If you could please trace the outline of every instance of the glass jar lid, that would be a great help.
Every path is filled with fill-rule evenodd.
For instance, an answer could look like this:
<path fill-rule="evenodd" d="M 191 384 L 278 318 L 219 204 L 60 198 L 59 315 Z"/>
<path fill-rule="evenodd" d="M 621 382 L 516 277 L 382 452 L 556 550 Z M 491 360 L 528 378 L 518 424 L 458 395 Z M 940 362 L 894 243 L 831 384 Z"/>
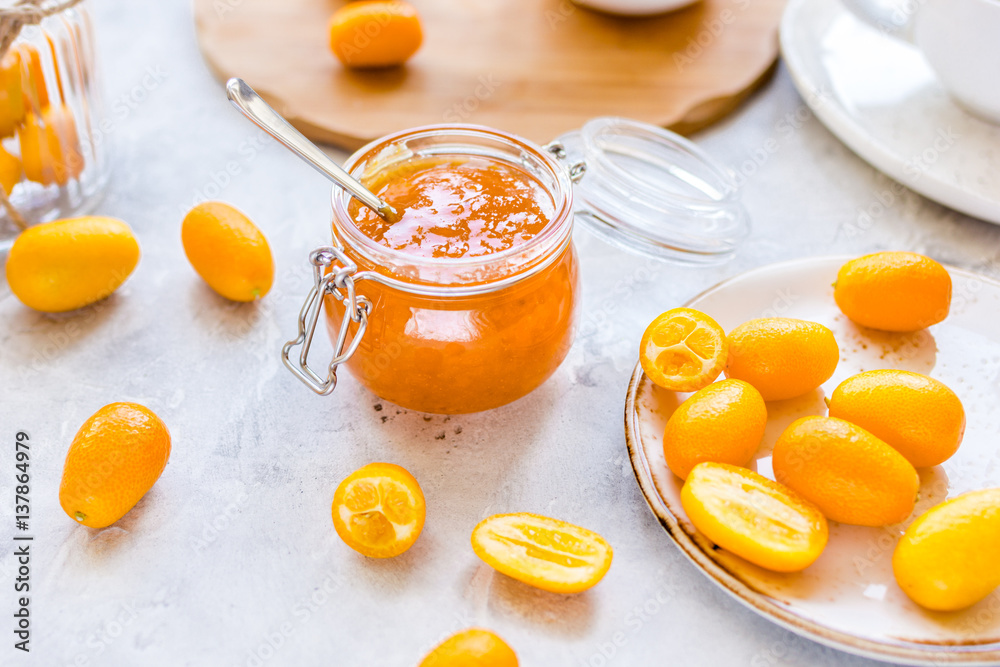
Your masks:
<path fill-rule="evenodd" d="M 750 231 L 749 216 L 740 201 L 734 172 L 716 161 L 690 141 L 674 133 L 655 126 L 622 118 L 604 117 L 591 120 L 580 129 L 563 135 L 547 147 L 569 170 L 574 182 L 575 213 L 577 221 L 607 241 L 628 251 L 656 258 L 691 264 L 710 264 L 725 261 L 735 253 Z"/>

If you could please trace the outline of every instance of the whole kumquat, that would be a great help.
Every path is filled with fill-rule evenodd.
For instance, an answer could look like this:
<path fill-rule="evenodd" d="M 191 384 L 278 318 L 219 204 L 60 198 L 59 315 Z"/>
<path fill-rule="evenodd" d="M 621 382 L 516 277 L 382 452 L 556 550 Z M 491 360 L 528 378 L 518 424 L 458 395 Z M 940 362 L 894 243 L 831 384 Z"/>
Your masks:
<path fill-rule="evenodd" d="M 748 465 L 756 452 L 765 431 L 767 416 L 765 403 L 759 392 L 751 385 L 741 380 L 729 379 L 711 384 L 695 393 L 681 404 L 669 419 L 664 431 L 663 444 L 666 462 L 673 473 L 684 480 L 697 464 L 708 461 L 743 466 Z"/>
<path fill-rule="evenodd" d="M 344 5 L 333 14 L 328 27 L 330 49 L 345 66 L 353 68 L 374 68 L 400 65 L 410 58 L 419 48 L 424 37 L 419 16 L 413 6 L 403 0 L 362 0 Z"/>
<path fill-rule="evenodd" d="M 480 628 L 472 628 L 454 634 L 436 647 L 420 662 L 419 667 L 518 667 L 518 660 L 514 651 L 501 638 L 491 631 Z"/>
<path fill-rule="evenodd" d="M 813 391 L 832 376 L 839 362 L 839 349 L 833 334 L 827 327 L 815 322 L 786 318 L 763 318 L 747 321 L 734 329 L 728 334 L 729 349 L 725 372 L 727 377 L 743 380 L 754 386 L 766 401 L 789 399 Z"/>
<path fill-rule="evenodd" d="M 905 593 L 918 604 L 929 609 L 940 611 L 952 611 L 969 607 L 989 595 L 1000 583 L 1000 570 L 997 566 L 997 556 L 1000 552 L 1000 487 L 966 493 L 933 507 L 914 521 L 897 544 L 892 561 L 896 580 Z"/>
<path fill-rule="evenodd" d="M 879 526 L 898 523 L 909 517 L 913 510 L 919 486 L 919 478 L 915 469 L 899 452 L 863 429 L 844 420 L 828 417 L 811 416 L 797 419 L 779 436 L 772 453 L 772 464 L 776 480 L 792 489 L 819 508 L 828 519 L 843 523 L 867 526 Z"/>
<path fill-rule="evenodd" d="M 0 145 L 0 187 L 2 187 L 5 194 L 9 196 L 12 192 L 15 185 L 20 181 L 23 174 L 22 164 L 19 158 L 8 152 Z"/>
<path fill-rule="evenodd" d="M 12 291 L 22 303 L 36 310 L 47 312 L 63 312 L 80 308 L 109 296 L 126 280 L 139 261 L 140 248 L 131 228 L 119 219 L 95 216 L 59 220 L 32 226 L 17 237 L 9 253 L 6 268 L 7 281 Z"/>
<path fill-rule="evenodd" d="M 862 326 L 884 331 L 907 332 L 922 329 L 944 320 L 949 313 L 952 291 L 951 277 L 942 265 L 928 257 L 910 252 L 881 252 L 860 257 L 846 263 L 840 268 L 834 287 L 834 298 L 841 310 L 849 319 Z"/>
<path fill-rule="evenodd" d="M 120 519 L 147 493 L 163 472 L 171 453 L 171 438 L 166 426 L 158 416 L 142 405 L 122 402 L 110 404 L 100 409 L 85 422 L 75 436 L 66 457 L 59 493 L 60 504 L 68 516 L 83 525 L 94 528 L 107 527 Z"/>
<path fill-rule="evenodd" d="M 45 108 L 39 113 L 29 112 L 18 132 L 20 141 L 21 155 L 25 177 L 43 185 L 55 185 L 63 186 L 79 176 L 84 166 L 84 159 L 81 149 L 75 121 L 69 108 L 65 105 L 53 105 Z"/>
<path fill-rule="evenodd" d="M 0 62 L 0 136 L 7 137 L 13 135 L 25 116 L 25 104 L 22 88 L 21 55 L 19 48 L 9 48 Z"/>
<path fill-rule="evenodd" d="M 220 202 L 205 202 L 194 207 L 183 219 L 181 234 L 185 253 L 193 268 L 212 289 L 225 298 L 240 302 L 256 301 L 266 295 L 272 287 L 274 274 L 274 261 L 267 239 L 257 226 L 244 214 L 230 205 Z"/>
<path fill-rule="evenodd" d="M 944 462 L 956 452 L 962 440 L 965 428 L 965 413 L 960 399 L 943 383 L 924 375 L 908 371 L 887 369 L 864 372 L 847 379 L 834 390 L 829 402 L 829 416 L 846 420 L 866 430 L 898 451 L 916 468 L 934 466 Z"/>

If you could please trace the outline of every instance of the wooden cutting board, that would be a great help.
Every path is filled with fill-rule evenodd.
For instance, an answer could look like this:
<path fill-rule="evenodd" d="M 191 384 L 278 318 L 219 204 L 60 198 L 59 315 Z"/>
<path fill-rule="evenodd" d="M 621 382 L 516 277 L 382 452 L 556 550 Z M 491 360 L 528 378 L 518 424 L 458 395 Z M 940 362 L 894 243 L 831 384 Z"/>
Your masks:
<path fill-rule="evenodd" d="M 628 117 L 688 133 L 707 126 L 731 111 L 772 73 L 778 52 L 777 30 L 785 0 L 704 0 L 670 14 L 647 18 L 621 18 L 589 11 L 564 0 L 412 0 L 422 17 L 426 39 L 420 51 L 403 67 L 377 71 L 353 71 L 343 68 L 327 47 L 327 24 L 330 16 L 345 0 L 193 0 L 197 32 L 205 60 L 221 80 L 240 75 L 309 138 L 351 150 L 387 133 L 419 125 L 446 122 L 469 122 L 495 127 L 544 143 L 594 117 L 612 115 Z"/>

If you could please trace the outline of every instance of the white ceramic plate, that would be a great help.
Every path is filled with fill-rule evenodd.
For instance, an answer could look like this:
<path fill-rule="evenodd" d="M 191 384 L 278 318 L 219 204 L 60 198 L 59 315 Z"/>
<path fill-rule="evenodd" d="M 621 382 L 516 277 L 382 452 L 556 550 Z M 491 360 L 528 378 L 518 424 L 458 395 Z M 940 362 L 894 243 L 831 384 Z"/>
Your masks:
<path fill-rule="evenodd" d="M 1000 127 L 973 117 L 955 104 L 939 84 L 921 54 L 914 47 L 884 35 L 860 22 L 837 0 L 790 0 L 784 13 L 780 32 L 782 53 L 797 88 L 817 117 L 859 156 L 903 185 L 941 204 L 986 221 L 1000 224 Z"/>
<path fill-rule="evenodd" d="M 627 442 L 634 472 L 649 506 L 678 546 L 708 577 L 754 611 L 799 634 L 839 649 L 877 659 L 920 665 L 994 665 L 1000 662 L 1000 591 L 965 612 L 929 613 L 908 599 L 895 582 L 890 562 L 896 541 L 909 522 L 881 529 L 831 524 L 829 545 L 821 557 L 801 574 L 779 574 L 766 571 L 712 545 L 692 527 L 679 501 L 681 482 L 667 469 L 662 450 L 662 432 L 670 415 L 684 396 L 653 386 L 637 364 L 627 395 L 625 418 Z M 912 519 L 945 499 L 973 489 L 1000 486 L 1000 412 L 997 408 L 1000 378 L 1000 283 L 953 268 L 953 300 L 950 316 L 939 325 L 911 334 L 889 334 L 860 329 L 842 315 L 834 302 L 831 285 L 846 257 L 801 260 L 764 267 L 723 282 L 686 304 L 712 315 L 726 331 L 754 317 L 782 316 L 818 321 L 832 329 L 841 348 L 841 361 L 835 375 L 818 391 L 800 398 L 768 404 L 768 428 L 753 468 L 771 479 L 770 452 L 777 435 L 794 419 L 811 414 L 826 414 L 824 399 L 842 380 L 865 369 L 900 368 L 928 374 L 943 381 L 959 395 L 967 412 L 967 432 L 958 453 L 941 466 L 920 471 L 922 490 Z"/>

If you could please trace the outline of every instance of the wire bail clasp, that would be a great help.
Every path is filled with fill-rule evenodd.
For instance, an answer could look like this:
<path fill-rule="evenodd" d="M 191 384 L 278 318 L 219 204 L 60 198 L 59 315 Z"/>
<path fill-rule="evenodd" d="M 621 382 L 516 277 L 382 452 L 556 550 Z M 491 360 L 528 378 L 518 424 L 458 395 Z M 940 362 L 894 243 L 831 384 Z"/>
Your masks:
<path fill-rule="evenodd" d="M 555 157 L 557 161 L 565 164 L 568 157 L 568 153 L 562 142 L 555 140 L 542 146 L 542 149 Z M 580 181 L 586 173 L 587 167 L 586 162 L 581 160 L 575 163 L 564 165 L 572 182 L 576 183 Z"/>
<path fill-rule="evenodd" d="M 335 389 L 337 381 L 337 367 L 348 360 L 356 351 L 366 330 L 372 303 L 364 296 L 356 293 L 354 275 L 359 267 L 339 248 L 326 245 L 311 252 L 309 258 L 314 270 L 314 284 L 306 298 L 298 317 L 298 336 L 285 344 L 282 349 L 282 362 L 297 378 L 319 395 L 329 395 Z M 307 360 L 322 307 L 325 294 L 331 294 L 344 305 L 346 311 L 334 347 L 334 357 L 330 363 L 325 379 L 316 373 L 308 364 Z M 300 344 L 302 348 L 297 361 L 290 360 L 291 351 Z M 359 326 L 349 344 L 347 339 L 352 321 Z"/>

